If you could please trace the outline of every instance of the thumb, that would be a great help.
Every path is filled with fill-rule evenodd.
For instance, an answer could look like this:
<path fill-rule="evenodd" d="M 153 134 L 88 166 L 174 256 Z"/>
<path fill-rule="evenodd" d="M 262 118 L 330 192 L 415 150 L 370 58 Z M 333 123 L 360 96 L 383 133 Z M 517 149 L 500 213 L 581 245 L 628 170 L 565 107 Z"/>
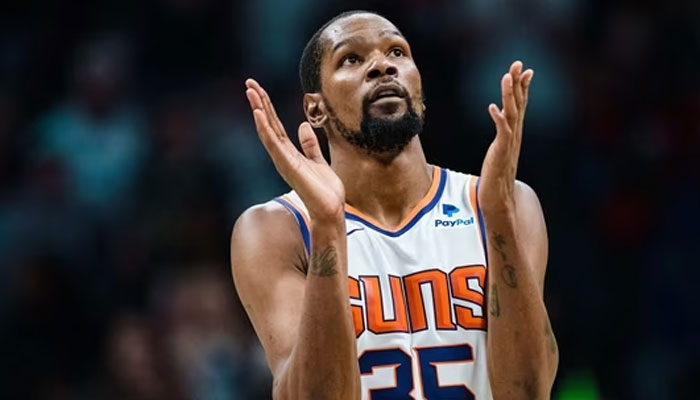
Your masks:
<path fill-rule="evenodd" d="M 320 147 L 317 137 L 315 133 L 308 122 L 302 122 L 298 129 L 298 138 L 304 154 L 306 157 L 315 162 L 325 162 Z"/>
<path fill-rule="evenodd" d="M 489 113 L 496 126 L 497 132 L 496 138 L 503 133 L 509 132 L 510 128 L 504 112 L 500 110 L 496 105 L 492 103 L 488 108 Z"/>

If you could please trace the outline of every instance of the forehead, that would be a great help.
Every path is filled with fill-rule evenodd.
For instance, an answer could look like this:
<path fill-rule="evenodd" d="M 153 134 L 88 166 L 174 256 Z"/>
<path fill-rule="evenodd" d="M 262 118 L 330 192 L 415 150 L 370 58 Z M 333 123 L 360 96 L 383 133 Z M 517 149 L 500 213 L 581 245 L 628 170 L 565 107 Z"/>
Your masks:
<path fill-rule="evenodd" d="M 349 39 L 374 38 L 386 35 L 397 35 L 401 36 L 401 34 L 396 26 L 385 18 L 378 15 L 366 13 L 361 13 L 348 16 L 335 21 L 327 27 L 323 34 L 323 40 L 325 43 L 325 50 L 332 49 L 343 42 Z"/>

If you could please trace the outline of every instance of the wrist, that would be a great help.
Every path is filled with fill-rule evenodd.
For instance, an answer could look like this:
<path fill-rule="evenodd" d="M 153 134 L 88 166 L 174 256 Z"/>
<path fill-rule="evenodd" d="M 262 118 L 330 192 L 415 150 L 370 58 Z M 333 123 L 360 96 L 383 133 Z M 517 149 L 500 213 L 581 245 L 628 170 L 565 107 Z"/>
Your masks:
<path fill-rule="evenodd" d="M 310 225 L 310 232 L 312 237 L 318 237 L 333 238 L 339 236 L 345 237 L 345 216 L 344 215 L 327 216 L 320 218 L 311 216 Z"/>
<path fill-rule="evenodd" d="M 343 225 L 344 227 L 345 219 L 345 210 L 343 201 L 336 204 L 325 204 L 320 207 L 309 207 L 309 214 L 311 225 L 316 225 L 322 228 Z"/>

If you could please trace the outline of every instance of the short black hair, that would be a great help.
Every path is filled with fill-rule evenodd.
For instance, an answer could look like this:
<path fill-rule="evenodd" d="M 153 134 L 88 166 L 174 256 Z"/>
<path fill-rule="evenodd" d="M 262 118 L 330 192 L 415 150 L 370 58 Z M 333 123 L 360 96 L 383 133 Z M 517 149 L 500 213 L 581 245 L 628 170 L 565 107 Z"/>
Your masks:
<path fill-rule="evenodd" d="M 340 13 L 328 21 L 318 29 L 307 43 L 302 53 L 299 68 L 299 75 L 303 92 L 306 93 L 321 92 L 320 66 L 323 53 L 323 47 L 320 38 L 327 27 L 336 21 L 342 18 L 357 14 L 368 14 L 381 15 L 373 11 L 359 10 L 353 10 Z"/>

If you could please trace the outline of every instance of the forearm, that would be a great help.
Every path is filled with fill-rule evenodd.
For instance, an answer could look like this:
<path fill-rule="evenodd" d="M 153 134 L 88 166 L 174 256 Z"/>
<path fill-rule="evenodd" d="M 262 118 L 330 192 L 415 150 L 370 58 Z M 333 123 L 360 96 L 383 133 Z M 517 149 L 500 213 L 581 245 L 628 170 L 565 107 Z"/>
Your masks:
<path fill-rule="evenodd" d="M 312 247 L 311 251 L 301 318 L 298 330 L 298 338 L 282 374 L 277 379 L 274 391 L 275 399 L 356 399 L 359 395 L 359 374 L 356 351 L 356 344 L 350 311 L 347 278 L 347 256 L 344 223 L 328 225 L 312 225 L 311 234 Z"/>
<path fill-rule="evenodd" d="M 530 264 L 519 239 L 515 212 L 502 212 L 485 216 L 488 239 L 488 281 L 489 315 L 487 344 L 489 373 L 494 399 L 548 399 L 556 370 L 558 360 L 557 347 L 551 328 L 534 267 Z"/>

